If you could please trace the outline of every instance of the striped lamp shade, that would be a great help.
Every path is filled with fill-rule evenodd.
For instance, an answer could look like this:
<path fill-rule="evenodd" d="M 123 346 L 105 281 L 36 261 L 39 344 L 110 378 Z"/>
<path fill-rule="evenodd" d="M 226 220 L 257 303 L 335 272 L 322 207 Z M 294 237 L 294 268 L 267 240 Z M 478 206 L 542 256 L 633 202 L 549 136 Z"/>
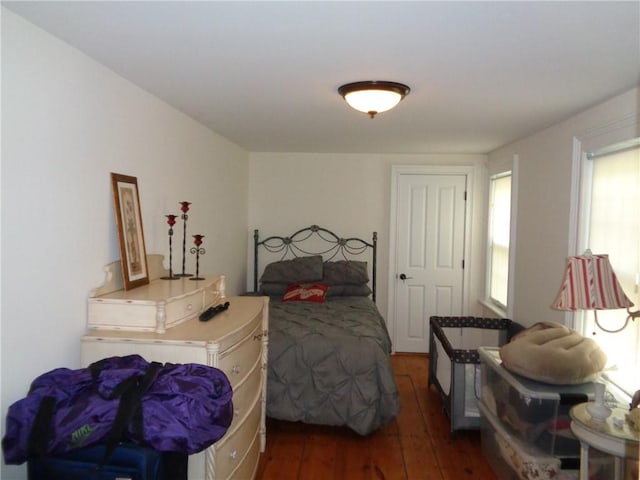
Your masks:
<path fill-rule="evenodd" d="M 564 281 L 556 298 L 552 305 L 554 309 L 571 311 L 580 310 L 594 310 L 627 308 L 634 305 L 626 295 L 620 285 L 609 261 L 608 255 L 604 254 L 593 255 L 588 249 L 584 255 L 568 257 Z"/>

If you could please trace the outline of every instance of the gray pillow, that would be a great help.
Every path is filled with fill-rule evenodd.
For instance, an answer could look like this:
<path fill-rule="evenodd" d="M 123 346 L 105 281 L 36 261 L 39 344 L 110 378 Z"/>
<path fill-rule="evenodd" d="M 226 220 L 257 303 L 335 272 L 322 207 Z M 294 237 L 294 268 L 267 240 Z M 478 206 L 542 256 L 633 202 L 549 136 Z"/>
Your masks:
<path fill-rule="evenodd" d="M 271 296 L 282 296 L 287 289 L 289 285 L 288 283 L 283 283 L 267 282 L 260 285 L 260 293 L 264 295 Z"/>
<path fill-rule="evenodd" d="M 369 296 L 372 292 L 368 285 L 333 285 L 329 286 L 327 293 L 327 297 L 346 296 Z"/>
<path fill-rule="evenodd" d="M 322 256 L 314 256 L 298 257 L 288 260 L 284 260 L 271 263 L 266 266 L 261 278 L 261 283 L 282 283 L 286 284 L 293 283 L 300 283 L 321 281 L 323 276 L 323 265 Z"/>
<path fill-rule="evenodd" d="M 368 283 L 369 279 L 367 268 L 367 262 L 361 261 L 350 261 L 342 260 L 340 261 L 328 261 L 324 263 L 324 272 L 323 283 L 330 285 L 364 285 Z"/>

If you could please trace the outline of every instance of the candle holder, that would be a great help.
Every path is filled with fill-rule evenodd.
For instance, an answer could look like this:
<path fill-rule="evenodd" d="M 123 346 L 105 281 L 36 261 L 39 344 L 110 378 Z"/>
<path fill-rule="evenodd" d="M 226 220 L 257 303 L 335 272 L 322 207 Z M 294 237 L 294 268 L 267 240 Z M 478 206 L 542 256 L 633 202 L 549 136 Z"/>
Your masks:
<path fill-rule="evenodd" d="M 185 272 L 186 250 L 186 226 L 188 218 L 188 214 L 190 202 L 183 201 L 180 202 L 182 214 L 181 217 L 183 221 L 183 231 L 182 254 L 182 273 L 177 274 L 176 276 L 181 277 L 190 277 L 194 275 Z"/>
<path fill-rule="evenodd" d="M 165 215 L 167 218 L 167 222 L 169 226 L 168 237 L 169 235 L 169 276 L 160 277 L 161 279 L 166 280 L 178 280 L 179 277 L 173 275 L 172 264 L 172 248 L 173 226 L 175 225 L 177 216 L 175 215 Z"/>
<path fill-rule="evenodd" d="M 205 254 L 206 250 L 202 247 L 199 246 L 202 244 L 202 240 L 204 237 L 204 235 L 197 234 L 193 235 L 195 247 L 192 247 L 190 250 L 191 254 L 196 254 L 196 276 L 189 279 L 192 280 L 203 280 L 206 278 L 199 277 L 199 256 Z"/>

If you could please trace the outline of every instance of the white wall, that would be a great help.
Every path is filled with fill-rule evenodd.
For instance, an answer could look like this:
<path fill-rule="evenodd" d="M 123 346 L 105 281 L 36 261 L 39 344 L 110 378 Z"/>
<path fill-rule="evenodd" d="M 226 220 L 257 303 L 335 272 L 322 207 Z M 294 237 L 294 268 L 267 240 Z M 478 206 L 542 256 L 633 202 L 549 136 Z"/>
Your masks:
<path fill-rule="evenodd" d="M 373 231 L 378 231 L 378 290 L 377 303 L 383 316 L 387 317 L 391 169 L 392 165 L 469 165 L 475 168 L 472 232 L 468 232 L 473 246 L 471 259 L 467 259 L 467 271 L 471 276 L 470 308 L 480 308 L 478 303 L 483 272 L 484 218 L 486 183 L 486 155 L 399 155 L 276 153 L 250 153 L 249 225 L 252 233 L 257 227 L 261 232 L 261 236 L 290 234 L 299 229 L 315 224 L 325 227 L 341 236 L 354 236 L 369 239 Z M 248 272 L 252 275 L 252 261 Z"/>
<path fill-rule="evenodd" d="M 519 156 L 519 173 L 518 214 L 516 240 L 514 319 L 526 325 L 545 320 L 563 322 L 565 317 L 563 313 L 549 308 L 560 287 L 567 255 L 574 254 L 571 221 L 571 193 L 574 138 L 583 141 L 592 138 L 594 132 L 602 133 L 601 137 L 608 137 L 613 143 L 617 128 L 637 119 L 640 112 L 640 89 L 636 88 L 596 106 L 558 124 L 492 152 L 489 156 L 489 168 L 514 154 Z M 640 131 L 636 126 L 634 136 L 640 136 Z"/>
<path fill-rule="evenodd" d="M 85 332 L 87 295 L 104 280 L 103 266 L 120 258 L 112 202 L 110 171 L 137 176 L 147 251 L 168 255 L 166 213 L 178 213 L 178 201 L 192 201 L 188 230 L 188 242 L 194 233 L 204 233 L 207 252 L 201 259 L 201 272 L 226 273 L 229 293 L 238 293 L 246 284 L 248 153 L 187 117 L 9 11 L 2 9 L 2 271 L 1 404 L 3 436 L 7 406 L 25 395 L 32 378 L 55 367 L 79 368 L 79 337 Z M 4 480 L 26 478 L 25 468 L 1 466 Z M 181 229 L 175 238 L 183 239 Z M 186 263 L 193 269 L 193 258 Z"/>

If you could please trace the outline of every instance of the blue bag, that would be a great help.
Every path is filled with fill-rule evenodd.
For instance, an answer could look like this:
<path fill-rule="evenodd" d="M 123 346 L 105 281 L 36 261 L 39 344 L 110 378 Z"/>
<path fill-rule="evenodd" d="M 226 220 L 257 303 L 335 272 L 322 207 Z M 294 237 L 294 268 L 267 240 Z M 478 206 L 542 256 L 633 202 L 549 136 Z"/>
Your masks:
<path fill-rule="evenodd" d="M 107 462 L 105 462 L 106 446 L 100 445 L 78 449 L 70 453 L 54 457 L 48 457 L 41 459 L 29 459 L 27 463 L 27 480 L 188 480 L 188 455 L 169 452 L 161 452 L 141 446 L 122 443 L 117 445 Z"/>
<path fill-rule="evenodd" d="M 120 440 L 145 445 L 162 452 L 197 453 L 211 445 L 225 434 L 233 418 L 232 389 L 226 376 L 220 369 L 198 364 L 169 364 L 149 363 L 137 354 L 123 357 L 111 357 L 95 363 L 84 369 L 72 370 L 61 368 L 45 373 L 34 380 L 27 396 L 11 405 L 8 410 L 5 435 L 2 441 L 4 459 L 6 464 L 20 464 L 31 458 L 68 453 L 76 449 L 101 443 L 108 445 L 107 456 Z"/>

